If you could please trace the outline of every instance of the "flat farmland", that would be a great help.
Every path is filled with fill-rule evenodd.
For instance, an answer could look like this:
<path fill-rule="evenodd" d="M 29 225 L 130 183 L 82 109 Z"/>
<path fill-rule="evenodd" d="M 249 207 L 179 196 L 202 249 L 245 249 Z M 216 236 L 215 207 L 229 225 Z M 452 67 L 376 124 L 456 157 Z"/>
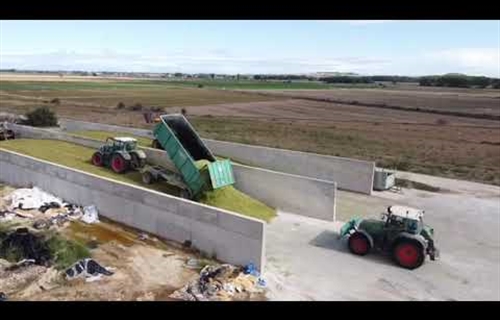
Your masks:
<path fill-rule="evenodd" d="M 56 82 L 40 81 L 9 81 L 0 79 L 0 107 L 7 108 L 13 105 L 18 106 L 31 107 L 43 104 L 49 105 L 53 99 L 59 99 L 61 105 L 67 108 L 80 107 L 86 107 L 102 109 L 114 109 L 120 101 L 128 106 L 139 103 L 146 107 L 155 107 L 168 108 L 209 104 L 271 100 L 275 100 L 280 98 L 269 97 L 253 94 L 249 94 L 220 90 L 213 90 L 201 88 L 194 88 L 171 85 L 167 82 L 155 83 L 144 81 L 61 81 Z"/>
<path fill-rule="evenodd" d="M 488 89 L 466 89 L 444 88 L 409 86 L 395 86 L 387 89 L 383 88 L 333 88 L 326 90 L 259 90 L 260 93 L 270 96 L 283 96 L 297 98 L 310 99 L 319 101 L 326 100 L 330 102 L 343 103 L 354 105 L 362 105 L 376 107 L 395 107 L 418 110 L 419 111 L 441 111 L 474 115 L 489 115 L 500 117 L 500 90 Z"/>
<path fill-rule="evenodd" d="M 165 82 L 159 83 L 144 81 L 72 82 L 64 83 L 52 82 L 0 81 L 0 110 L 21 113 L 38 106 L 48 105 L 61 117 L 135 127 L 148 128 L 140 111 L 116 110 L 116 104 L 121 101 L 128 106 L 137 103 L 147 106 L 161 106 L 168 112 L 180 112 L 180 108 L 185 108 L 190 121 L 204 138 L 208 138 L 376 161 L 378 166 L 500 185 L 500 121 L 466 116 L 462 113 L 472 113 L 498 115 L 500 90 L 433 88 L 423 88 L 416 86 L 404 86 L 391 88 L 369 89 L 287 90 L 262 91 L 235 92 L 227 90 L 204 88 L 196 88 L 186 85 Z M 398 110 L 362 105 L 363 100 L 369 103 L 388 102 L 392 105 L 403 105 L 413 109 L 420 104 L 419 111 Z M 425 108 L 458 112 L 461 116 L 424 112 Z M 346 103 L 320 101 L 322 96 L 346 99 Z M 59 105 L 49 102 L 56 97 L 61 100 Z M 354 99 L 358 104 L 348 103 Z M 296 93 L 306 98 L 295 97 Z M 320 97 L 315 100 L 307 97 Z"/>

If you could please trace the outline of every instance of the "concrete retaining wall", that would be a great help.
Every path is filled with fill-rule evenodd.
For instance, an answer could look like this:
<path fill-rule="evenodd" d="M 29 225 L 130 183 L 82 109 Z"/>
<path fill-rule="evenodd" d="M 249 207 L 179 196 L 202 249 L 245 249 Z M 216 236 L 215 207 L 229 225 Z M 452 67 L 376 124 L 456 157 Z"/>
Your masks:
<path fill-rule="evenodd" d="M 335 209 L 336 183 L 334 182 L 320 180 L 282 173 L 278 173 L 273 171 L 241 165 L 233 165 L 236 184 L 236 188 L 269 205 L 287 212 L 296 213 L 313 218 L 329 221 L 335 221 Z"/>
<path fill-rule="evenodd" d="M 335 201 L 336 183 L 332 182 L 258 168 L 240 165 L 233 163 L 233 171 L 235 175 L 236 187 L 240 190 L 267 204 L 283 211 L 333 222 L 335 218 Z M 9 124 L 10 128 L 16 132 L 20 137 L 61 140 L 94 148 L 99 147 L 103 142 L 86 138 L 74 137 L 69 134 L 51 129 L 45 129 Z M 178 172 L 163 150 L 140 147 L 146 154 L 149 163 L 161 165 L 171 170 Z"/>
<path fill-rule="evenodd" d="M 366 161 L 301 152 L 235 143 L 206 139 L 203 140 L 214 153 L 227 157 L 235 161 L 243 163 L 250 166 L 254 166 L 282 172 L 336 182 L 339 189 L 368 194 L 372 193 L 375 163 Z"/>
<path fill-rule="evenodd" d="M 265 251 L 265 224 L 261 221 L 197 203 L 125 183 L 119 182 L 56 164 L 26 156 L 0 148 L 0 180 L 15 186 L 35 185 L 70 202 L 82 205 L 96 204 L 99 214 L 108 218 L 154 234 L 164 238 L 180 242 L 190 241 L 194 247 L 224 262 L 243 265 L 253 261 L 261 271 L 264 267 Z"/>
<path fill-rule="evenodd" d="M 339 189 L 368 194 L 372 193 L 375 166 L 374 162 L 302 152 L 242 144 L 206 139 L 202 139 L 213 153 L 247 165 L 297 175 L 336 182 Z M 139 136 L 152 138 L 152 132 L 149 130 L 71 120 L 61 120 L 61 125 L 69 131 L 86 130 L 121 132 L 127 132 Z"/>

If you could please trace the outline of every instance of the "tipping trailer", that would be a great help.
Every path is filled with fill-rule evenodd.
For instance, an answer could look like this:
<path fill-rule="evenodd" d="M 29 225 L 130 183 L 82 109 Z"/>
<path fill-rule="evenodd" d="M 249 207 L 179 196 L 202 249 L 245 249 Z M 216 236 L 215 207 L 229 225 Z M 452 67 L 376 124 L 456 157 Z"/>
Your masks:
<path fill-rule="evenodd" d="M 153 134 L 156 142 L 160 145 L 179 172 L 180 174 L 175 173 L 160 166 L 147 166 L 142 170 L 144 183 L 152 183 L 158 180 L 163 180 L 170 184 L 177 186 L 182 190 L 181 196 L 192 199 L 197 197 L 207 190 L 215 189 L 234 184 L 235 181 L 230 160 L 217 160 L 200 138 L 194 129 L 184 116 L 179 114 L 160 115 L 153 130 Z"/>

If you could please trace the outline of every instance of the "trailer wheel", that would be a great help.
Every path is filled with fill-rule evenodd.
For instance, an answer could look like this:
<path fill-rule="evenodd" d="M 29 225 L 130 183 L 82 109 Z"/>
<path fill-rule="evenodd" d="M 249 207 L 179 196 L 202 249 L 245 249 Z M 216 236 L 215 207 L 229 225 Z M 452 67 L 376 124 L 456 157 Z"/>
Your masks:
<path fill-rule="evenodd" d="M 163 149 L 161 145 L 157 139 L 154 139 L 152 142 L 152 148 L 157 149 Z"/>
<path fill-rule="evenodd" d="M 191 198 L 191 193 L 187 190 L 181 190 L 180 193 L 180 197 L 186 199 L 190 200 Z"/>
<path fill-rule="evenodd" d="M 370 247 L 371 247 L 369 239 L 362 233 L 358 232 L 354 232 L 349 238 L 348 243 L 349 250 L 353 253 L 357 255 L 361 255 L 361 256 L 365 255 L 370 251 Z"/>
<path fill-rule="evenodd" d="M 142 181 L 146 184 L 152 184 L 155 180 L 153 176 L 149 171 L 145 171 L 142 175 Z"/>
<path fill-rule="evenodd" d="M 392 253 L 394 259 L 398 265 L 404 268 L 409 269 L 415 269 L 421 266 L 425 259 L 425 255 L 424 250 L 421 245 L 417 242 L 409 239 L 403 239 L 396 244 L 394 248 Z"/>
<path fill-rule="evenodd" d="M 114 154 L 111 160 L 111 167 L 114 172 L 119 173 L 124 173 L 128 168 L 128 162 L 119 154 Z"/>

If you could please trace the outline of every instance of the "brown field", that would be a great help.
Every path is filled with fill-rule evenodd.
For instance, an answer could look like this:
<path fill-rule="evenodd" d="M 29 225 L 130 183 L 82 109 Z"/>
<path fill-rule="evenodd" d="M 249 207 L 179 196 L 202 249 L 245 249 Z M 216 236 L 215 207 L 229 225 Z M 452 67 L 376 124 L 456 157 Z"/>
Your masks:
<path fill-rule="evenodd" d="M 36 106 L 47 105 L 54 109 L 61 117 L 129 126 L 147 128 L 141 112 L 115 109 L 116 102 L 121 101 L 128 105 L 139 101 L 146 106 L 152 105 L 164 107 L 169 112 L 180 112 L 181 107 L 185 107 L 190 120 L 203 137 L 370 160 L 376 161 L 378 166 L 395 167 L 399 169 L 500 185 L 500 121 L 430 113 L 369 107 L 342 103 L 322 102 L 309 100 L 271 97 L 252 92 L 241 93 L 219 90 L 178 87 L 162 85 L 126 83 L 122 84 L 104 83 L 93 86 L 68 87 L 53 85 L 35 90 L 30 83 L 23 88 L 9 81 L 5 82 L 0 81 L 0 111 L 24 112 Z M 420 105 L 436 109 L 442 108 L 456 112 L 489 112 L 494 115 L 500 114 L 499 90 L 492 90 L 423 88 L 410 86 L 400 89 L 344 89 L 293 91 L 309 97 L 331 96 L 349 100 L 376 102 L 387 101 L 393 105 L 402 104 L 412 107 Z M 57 96 L 61 101 L 60 105 L 42 102 Z M 277 94 L 288 95 L 287 91 L 281 91 Z"/>
<path fill-rule="evenodd" d="M 397 87 L 386 89 L 381 89 L 335 88 L 327 90 L 259 90 L 263 94 L 277 96 L 279 95 L 297 98 L 316 99 L 327 99 L 333 102 L 355 104 L 361 105 L 365 104 L 382 106 L 393 106 L 411 109 L 432 110 L 465 113 L 471 114 L 500 116 L 500 90 L 486 89 L 434 88 L 436 87 L 425 88 L 417 86 L 403 86 L 399 88 Z"/>

